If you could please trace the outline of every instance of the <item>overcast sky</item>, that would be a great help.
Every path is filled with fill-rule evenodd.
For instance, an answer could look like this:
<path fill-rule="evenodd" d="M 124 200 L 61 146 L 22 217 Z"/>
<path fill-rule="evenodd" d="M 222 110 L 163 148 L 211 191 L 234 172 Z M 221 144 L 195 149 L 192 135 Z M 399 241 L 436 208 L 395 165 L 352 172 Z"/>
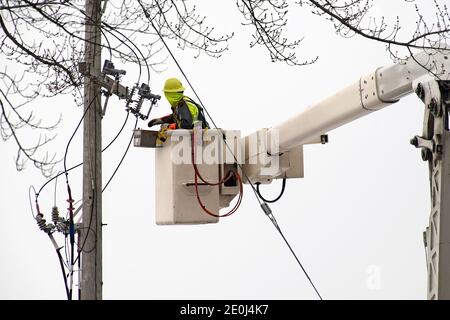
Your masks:
<path fill-rule="evenodd" d="M 427 164 L 420 159 L 420 152 L 409 144 L 409 139 L 422 131 L 423 105 L 415 95 L 410 95 L 394 105 L 330 132 L 328 145 L 308 145 L 304 149 L 305 179 L 288 180 L 284 197 L 271 207 L 278 222 L 324 299 L 426 299 L 426 267 L 422 233 L 427 225 L 430 207 Z M 103 195 L 103 219 L 106 224 L 103 231 L 103 298 L 108 299 L 317 299 L 315 294 L 276 230 L 260 209 L 249 186 L 245 186 L 243 204 L 238 212 L 216 224 L 193 226 L 156 226 L 154 220 L 155 175 L 153 150 L 132 147 L 117 175 Z M 196 59 L 191 51 L 174 51 L 216 123 L 224 129 L 242 130 L 243 135 L 278 123 L 358 80 L 363 75 L 391 62 L 383 44 L 356 37 L 345 39 L 335 35 L 331 24 L 318 17 L 292 10 L 288 27 L 290 37 L 306 37 L 297 55 L 308 58 L 320 55 L 316 64 L 304 67 L 290 67 L 280 63 L 272 63 L 263 48 L 249 48 L 251 30 L 240 26 L 241 18 L 233 2 L 225 1 L 210 3 L 201 0 L 198 8 L 220 32 L 236 31 L 229 50 L 219 59 L 202 56 Z M 13 141 L 0 143 L 0 299 L 66 299 L 58 261 L 51 243 L 32 218 L 27 192 L 30 184 L 39 187 L 46 181 L 30 162 L 26 171 L 16 172 L 14 162 L 16 147 Z M 67 142 L 82 114 L 82 110 L 70 105 L 71 97 L 36 102 L 36 108 L 44 119 L 55 119 L 61 112 L 63 116 L 55 149 L 61 157 Z M 126 148 L 134 121 L 130 121 L 123 135 L 103 156 L 103 181 L 107 181 Z M 111 97 L 106 117 L 103 121 L 105 145 L 115 135 L 125 116 L 124 102 Z M 165 78 L 182 76 L 169 58 L 166 71 L 161 74 L 152 73 L 150 83 L 153 92 L 160 94 Z M 82 154 L 80 130 L 69 151 L 68 165 L 78 164 Z M 53 202 L 54 183 L 41 195 L 40 204 L 48 219 Z M 66 213 L 67 202 L 64 180 L 58 179 L 57 204 L 62 213 Z M 80 200 L 82 172 L 78 169 L 69 176 L 75 199 Z M 398 0 L 398 4 L 377 9 L 382 15 L 401 11 L 412 12 L 407 3 Z M 129 70 L 122 83 L 131 86 L 136 80 L 136 68 L 116 61 L 116 67 Z M 262 191 L 268 197 L 278 194 L 281 184 L 278 180 Z M 168 102 L 162 101 L 152 115 L 159 116 L 169 113 Z M 406 26 L 413 26 L 415 15 L 407 15 L 402 21 Z M 192 97 L 192 91 L 187 89 L 186 94 Z M 168 43 L 175 50 L 176 43 Z"/>

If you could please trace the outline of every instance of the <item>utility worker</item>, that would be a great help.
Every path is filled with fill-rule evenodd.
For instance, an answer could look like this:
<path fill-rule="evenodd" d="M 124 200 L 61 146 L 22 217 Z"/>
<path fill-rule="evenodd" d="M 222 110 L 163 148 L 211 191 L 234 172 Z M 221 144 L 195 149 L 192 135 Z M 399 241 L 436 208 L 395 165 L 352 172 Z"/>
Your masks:
<path fill-rule="evenodd" d="M 192 129 L 195 124 L 200 121 L 203 129 L 210 128 L 203 113 L 203 108 L 198 104 L 188 97 L 183 95 L 185 89 L 180 81 L 175 78 L 170 78 L 166 80 L 163 90 L 166 98 L 171 105 L 172 113 L 166 116 L 160 118 L 152 119 L 148 124 L 149 127 L 165 123 L 170 124 L 169 128 L 180 129 Z"/>

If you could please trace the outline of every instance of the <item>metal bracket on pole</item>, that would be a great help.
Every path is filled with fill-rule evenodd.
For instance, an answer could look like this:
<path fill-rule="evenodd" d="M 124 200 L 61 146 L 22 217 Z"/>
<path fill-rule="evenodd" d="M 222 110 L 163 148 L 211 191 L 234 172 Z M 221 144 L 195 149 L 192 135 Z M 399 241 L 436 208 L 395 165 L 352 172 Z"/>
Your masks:
<path fill-rule="evenodd" d="M 121 75 L 125 75 L 126 71 L 125 70 L 115 69 L 114 65 L 111 61 L 107 60 L 106 59 L 103 66 L 102 75 L 107 76 L 105 75 L 110 75 L 114 76 L 114 82 L 105 84 L 108 86 L 106 91 L 103 91 L 103 94 L 106 96 L 104 106 L 102 112 L 102 117 L 104 117 L 106 113 L 107 105 L 110 97 L 115 88 L 117 88 L 119 84 L 120 78 Z"/>
<path fill-rule="evenodd" d="M 450 199 L 448 195 L 450 191 L 450 134 L 448 124 L 448 115 L 450 104 L 450 81 L 442 81 L 433 80 L 416 85 L 416 93 L 426 105 L 422 137 L 416 136 L 411 140 L 411 144 L 422 149 L 422 159 L 429 162 L 430 179 L 431 209 L 429 227 L 426 228 L 424 241 L 427 251 L 428 290 L 427 295 L 429 300 L 442 299 L 450 299 Z"/>
<path fill-rule="evenodd" d="M 105 60 L 105 64 L 102 72 L 91 72 L 86 62 L 79 62 L 79 72 L 84 76 L 89 77 L 93 80 L 96 81 L 111 94 L 117 95 L 119 99 L 127 99 L 131 98 L 131 96 L 128 88 L 118 83 L 118 76 L 127 73 L 123 70 L 113 69 L 114 65 L 112 63 L 112 69 L 105 66 L 109 60 Z M 117 79 L 113 79 L 107 76 L 110 75 L 117 75 Z M 111 67 L 111 65 L 108 66 Z M 116 73 L 113 72 L 116 71 Z"/>
<path fill-rule="evenodd" d="M 120 99 L 127 99 L 126 109 L 142 120 L 147 120 L 153 108 L 161 98 L 161 96 L 152 93 L 148 84 L 142 83 L 140 87 L 134 86 L 131 91 L 126 87 L 120 84 L 120 76 L 126 74 L 125 70 L 116 69 L 111 61 L 105 59 L 102 72 L 100 73 L 91 72 L 88 65 L 84 62 L 79 63 L 79 71 L 82 75 L 86 76 L 99 83 L 102 87 L 106 89 L 103 93 L 106 97 L 103 109 L 102 110 L 102 117 L 105 115 L 109 97 L 114 94 Z M 150 100 L 151 104 L 146 114 L 141 113 L 141 111 L 144 100 Z M 133 96 L 136 89 L 137 89 L 139 98 L 137 100 L 133 100 Z M 132 102 L 136 102 L 134 107 L 130 106 Z M 107 76 L 109 75 L 114 76 L 114 79 Z"/>

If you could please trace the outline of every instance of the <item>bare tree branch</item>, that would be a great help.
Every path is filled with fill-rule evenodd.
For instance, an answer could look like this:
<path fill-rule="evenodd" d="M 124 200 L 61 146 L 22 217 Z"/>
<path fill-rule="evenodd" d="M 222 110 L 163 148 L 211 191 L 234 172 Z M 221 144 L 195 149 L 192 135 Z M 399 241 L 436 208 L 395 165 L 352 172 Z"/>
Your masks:
<path fill-rule="evenodd" d="M 71 95 L 76 106 L 82 104 L 83 77 L 78 70 L 79 63 L 84 61 L 85 24 L 98 23 L 102 37 L 102 49 L 109 59 L 132 63 L 139 68 L 139 80 L 145 76 L 150 83 L 150 71 L 161 72 L 168 55 L 158 35 L 175 42 L 180 50 L 193 50 L 195 58 L 201 53 L 214 57 L 221 57 L 229 48 L 229 41 L 235 33 L 219 35 L 213 25 L 207 25 L 207 17 L 199 14 L 194 0 L 109 0 L 104 3 L 101 22 L 91 21 L 85 11 L 84 1 L 56 0 L 0 0 L 0 60 L 3 67 L 0 71 L 0 96 L 1 100 L 0 133 L 4 141 L 13 138 L 18 147 L 16 166 L 22 168 L 27 158 L 48 174 L 47 166 L 55 165 L 55 156 L 38 158 L 38 149 L 48 146 L 55 136 L 48 138 L 44 133 L 57 128 L 61 119 L 54 124 L 45 126 L 29 108 L 38 98 Z M 449 51 L 450 25 L 450 14 L 444 0 L 404 0 L 403 4 L 410 9 L 415 18 L 415 26 L 404 26 L 400 15 L 391 19 L 374 9 L 374 0 L 236 0 L 235 4 L 243 19 L 243 26 L 252 30 L 251 47 L 260 46 L 267 50 L 272 62 L 280 61 L 291 65 L 300 66 L 314 63 L 318 57 L 298 57 L 298 50 L 304 43 L 302 37 L 291 40 L 284 35 L 288 27 L 288 12 L 293 5 L 332 23 L 336 33 L 343 37 L 359 36 L 383 44 L 392 58 L 398 60 L 411 56 L 413 49 Z M 41 131 L 40 137 L 32 147 L 26 147 L 20 132 L 27 129 Z M 421 8 L 433 4 L 434 16 L 426 16 Z"/>

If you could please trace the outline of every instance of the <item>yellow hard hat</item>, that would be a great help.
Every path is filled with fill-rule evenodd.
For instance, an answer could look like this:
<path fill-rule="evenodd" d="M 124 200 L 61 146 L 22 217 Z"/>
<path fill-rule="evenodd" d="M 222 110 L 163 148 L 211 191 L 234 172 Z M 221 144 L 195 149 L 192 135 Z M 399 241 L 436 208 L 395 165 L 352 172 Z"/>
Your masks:
<path fill-rule="evenodd" d="M 183 92 L 185 89 L 180 81 L 176 78 L 170 78 L 166 80 L 164 87 L 164 92 Z"/>

